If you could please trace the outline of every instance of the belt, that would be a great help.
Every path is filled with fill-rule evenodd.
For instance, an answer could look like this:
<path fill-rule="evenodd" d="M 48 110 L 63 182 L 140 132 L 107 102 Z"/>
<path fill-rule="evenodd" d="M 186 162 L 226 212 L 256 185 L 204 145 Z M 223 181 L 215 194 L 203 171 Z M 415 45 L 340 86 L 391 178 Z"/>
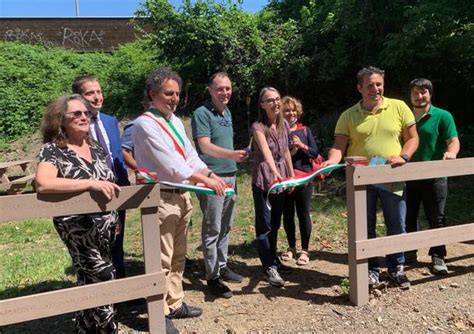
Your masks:
<path fill-rule="evenodd" d="M 160 189 L 161 192 L 169 193 L 174 194 L 183 194 L 187 192 L 187 190 L 175 188 L 168 188 L 166 189 Z"/>
<path fill-rule="evenodd" d="M 222 177 L 234 177 L 236 174 L 236 172 L 231 172 L 229 173 L 215 173 L 217 176 Z"/>

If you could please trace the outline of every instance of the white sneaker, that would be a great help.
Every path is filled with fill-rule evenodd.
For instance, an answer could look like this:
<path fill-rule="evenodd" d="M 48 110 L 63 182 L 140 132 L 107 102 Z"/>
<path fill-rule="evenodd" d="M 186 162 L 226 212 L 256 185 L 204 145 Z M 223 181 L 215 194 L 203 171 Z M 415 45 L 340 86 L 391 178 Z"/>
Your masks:
<path fill-rule="evenodd" d="M 265 275 L 266 277 L 268 282 L 273 286 L 278 287 L 282 287 L 285 285 L 285 281 L 283 280 L 275 267 L 270 267 L 265 271 Z"/>

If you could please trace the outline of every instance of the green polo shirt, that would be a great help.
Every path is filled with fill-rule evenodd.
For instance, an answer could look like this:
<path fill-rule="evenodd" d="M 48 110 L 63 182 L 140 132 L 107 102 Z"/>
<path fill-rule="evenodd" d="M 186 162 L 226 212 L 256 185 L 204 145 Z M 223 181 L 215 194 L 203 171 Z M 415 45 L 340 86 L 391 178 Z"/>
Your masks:
<path fill-rule="evenodd" d="M 458 135 L 453 117 L 448 111 L 435 107 L 432 104 L 427 114 L 419 120 L 416 125 L 419 138 L 419 147 L 411 159 L 411 161 L 422 161 L 441 160 L 447 148 L 446 140 L 457 137 Z"/>
<path fill-rule="evenodd" d="M 200 158 L 211 170 L 218 174 L 229 173 L 233 173 L 237 171 L 236 161 L 232 160 L 212 157 L 203 153 L 200 149 L 197 143 L 197 139 L 201 137 L 209 137 L 211 142 L 215 145 L 230 150 L 234 150 L 233 141 L 233 137 L 232 116 L 229 109 L 226 107 L 223 114 L 218 113 L 210 101 L 206 101 L 203 106 L 200 107 L 195 110 L 191 121 L 193 138 L 196 144 L 196 148 Z"/>

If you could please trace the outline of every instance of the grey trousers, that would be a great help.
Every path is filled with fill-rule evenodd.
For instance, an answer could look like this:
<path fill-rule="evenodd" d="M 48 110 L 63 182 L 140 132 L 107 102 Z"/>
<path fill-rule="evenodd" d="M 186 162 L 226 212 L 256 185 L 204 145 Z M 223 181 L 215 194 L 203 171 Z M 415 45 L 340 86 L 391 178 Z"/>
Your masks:
<path fill-rule="evenodd" d="M 229 239 L 229 235 L 235 214 L 236 202 L 236 195 L 223 197 L 217 196 L 197 195 L 203 215 L 202 230 L 202 247 L 207 280 L 218 278 L 220 269 L 226 266 L 227 262 Z M 223 177 L 224 181 L 231 185 L 236 189 L 236 176 L 231 177 Z"/>

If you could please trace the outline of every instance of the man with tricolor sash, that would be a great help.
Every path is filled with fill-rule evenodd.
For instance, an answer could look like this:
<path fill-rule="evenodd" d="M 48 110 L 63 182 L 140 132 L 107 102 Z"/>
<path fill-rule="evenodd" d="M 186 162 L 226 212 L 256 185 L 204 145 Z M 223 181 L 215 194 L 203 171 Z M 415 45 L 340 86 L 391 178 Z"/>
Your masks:
<path fill-rule="evenodd" d="M 211 99 L 195 110 L 192 120 L 192 128 L 193 136 L 199 156 L 210 169 L 235 189 L 237 188 L 236 179 L 237 163 L 245 160 L 248 156 L 245 150 L 234 150 L 233 135 L 234 137 L 232 117 L 228 104 L 232 95 L 232 84 L 227 72 L 218 72 L 211 76 L 208 86 L 208 91 Z M 235 213 L 236 205 L 236 194 L 222 197 L 197 194 L 203 215 L 202 230 L 202 245 L 207 284 L 210 291 L 215 297 L 232 298 L 232 291 L 225 285 L 223 281 L 238 283 L 242 282 L 242 277 L 230 269 L 227 263 L 229 236 Z"/>
<path fill-rule="evenodd" d="M 211 171 L 200 158 L 187 137 L 183 123 L 174 114 L 179 103 L 182 81 L 177 73 L 169 69 L 158 69 L 151 73 L 146 82 L 146 90 L 151 103 L 149 110 L 136 119 L 133 132 L 134 153 L 138 167 L 149 170 L 157 174 L 159 181 L 175 183 L 200 183 L 213 190 L 218 196 L 223 196 L 226 188 L 225 182 Z M 174 188 L 162 188 L 159 206 L 159 214 L 162 267 L 166 274 L 168 289 L 165 299 L 165 314 L 167 318 L 167 332 L 173 332 L 175 328 L 170 319 L 196 317 L 202 315 L 202 309 L 187 305 L 183 302 L 184 294 L 182 283 L 186 250 L 186 228 L 191 218 L 193 205 L 188 189 Z"/>
<path fill-rule="evenodd" d="M 357 88 L 363 99 L 342 113 L 337 123 L 335 131 L 335 142 L 324 165 L 337 164 L 345 156 L 362 156 L 372 160 L 382 161 L 394 167 L 400 166 L 408 162 L 418 147 L 418 137 L 416 129 L 414 116 L 409 108 L 403 101 L 384 97 L 384 71 L 378 68 L 370 66 L 359 71 L 357 75 Z M 395 192 L 385 187 L 370 184 L 367 188 L 367 224 L 368 238 L 376 238 L 376 221 L 377 201 L 380 200 L 388 235 L 405 234 L 406 203 L 402 188 Z M 386 255 L 388 275 L 393 282 L 404 290 L 410 288 L 410 282 L 404 271 L 404 253 Z M 369 269 L 368 276 L 369 286 L 375 286 L 379 285 L 380 267 L 377 258 L 370 258 L 369 263 Z"/>

